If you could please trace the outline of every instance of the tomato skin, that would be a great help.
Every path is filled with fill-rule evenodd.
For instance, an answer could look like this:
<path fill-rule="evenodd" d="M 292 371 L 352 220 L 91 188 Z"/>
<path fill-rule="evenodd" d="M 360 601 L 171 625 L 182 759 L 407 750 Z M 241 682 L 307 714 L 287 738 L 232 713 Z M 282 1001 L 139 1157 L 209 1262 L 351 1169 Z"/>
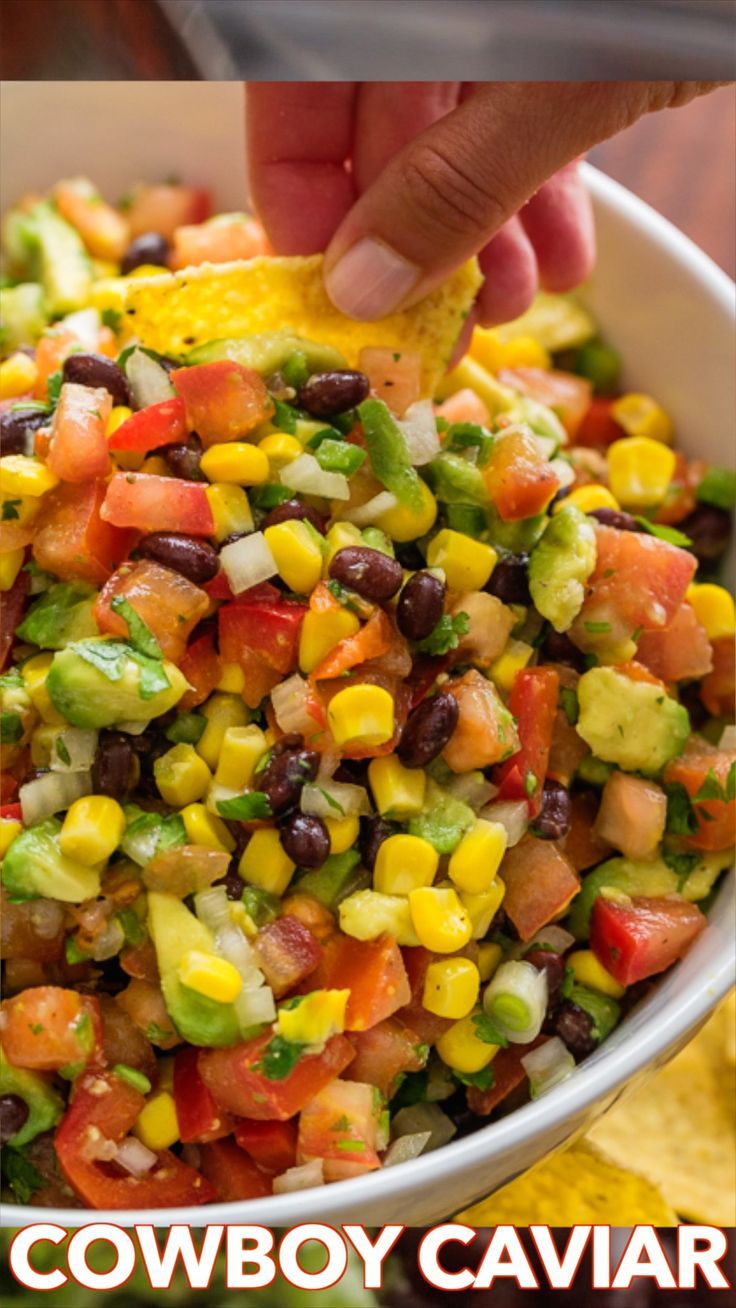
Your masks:
<path fill-rule="evenodd" d="M 549 1037 L 540 1035 L 526 1045 L 512 1044 L 505 1048 L 500 1049 L 491 1064 L 494 1076 L 493 1085 L 486 1090 L 470 1087 L 467 1092 L 467 1101 L 470 1109 L 479 1115 L 487 1116 L 514 1091 L 523 1085 L 528 1076 L 520 1060 L 534 1049 L 545 1043 Z"/>
<path fill-rule="evenodd" d="M 530 436 L 520 431 L 515 431 L 495 442 L 490 458 L 484 470 L 484 477 L 489 495 L 502 519 L 506 521 L 516 521 L 535 516 L 544 511 L 559 488 L 559 479 Z"/>
<path fill-rule="evenodd" d="M 96 584 L 105 583 L 116 565 L 127 556 L 135 539 L 134 534 L 103 520 L 99 514 L 107 491 L 105 483 L 99 481 L 86 484 L 63 483 L 45 496 L 36 524 L 32 553 L 39 566 L 63 580 L 81 580 Z"/>
<path fill-rule="evenodd" d="M 168 444 L 186 439 L 187 431 L 184 402 L 178 397 L 173 397 L 140 410 L 132 415 L 115 430 L 108 443 L 111 450 L 146 452 Z"/>
<path fill-rule="evenodd" d="M 261 1170 L 270 1175 L 277 1175 L 294 1166 L 296 1162 L 297 1140 L 297 1126 L 293 1120 L 283 1121 L 258 1121 L 243 1119 L 236 1126 L 234 1135 L 237 1145 L 247 1153 Z"/>
<path fill-rule="evenodd" d="M 172 183 L 136 186 L 126 213 L 132 239 L 144 233 L 156 232 L 171 240 L 176 228 L 184 224 L 202 223 L 211 213 L 211 198 L 208 189 Z"/>
<path fill-rule="evenodd" d="M 580 882 L 570 862 L 552 843 L 526 835 L 520 843 L 508 851 L 504 859 L 502 879 L 506 887 L 503 906 L 523 941 L 529 940 L 543 927 L 556 918 L 580 888 Z"/>
<path fill-rule="evenodd" d="M 346 1080 L 364 1082 L 377 1087 L 386 1099 L 390 1099 L 396 1088 L 401 1075 L 406 1072 L 415 1072 L 421 1070 L 425 1062 L 420 1050 L 421 1041 L 419 1035 L 394 1017 L 386 1019 L 365 1031 L 352 1033 L 351 1040 L 356 1052 L 355 1058 L 344 1074 Z"/>
<path fill-rule="evenodd" d="M 173 247 L 168 264 L 173 270 L 198 265 L 204 262 L 219 263 L 242 259 L 251 259 L 271 252 L 265 233 L 260 224 L 254 218 L 236 216 L 232 221 L 180 226 L 173 232 Z"/>
<path fill-rule="evenodd" d="M 323 949 L 307 926 L 296 917 L 287 914 L 261 928 L 253 942 L 260 966 L 265 975 L 267 984 L 272 988 L 276 997 L 281 997 L 309 976 L 318 966 L 323 956 Z"/>
<path fill-rule="evenodd" d="M 183 710 L 190 710 L 204 702 L 217 685 L 221 677 L 221 660 L 215 649 L 213 632 L 208 631 L 187 646 L 179 661 L 179 667 L 192 689 L 185 692 L 180 701 L 178 707 Z"/>
<path fill-rule="evenodd" d="M 610 413 L 615 399 L 594 395 L 587 410 L 583 416 L 575 434 L 575 444 L 590 447 L 606 447 L 615 441 L 626 435 Z"/>
<path fill-rule="evenodd" d="M 379 1168 L 381 1164 L 376 1149 L 378 1118 L 373 1086 L 356 1081 L 345 1081 L 336 1079 L 319 1091 L 304 1107 L 299 1117 L 297 1155 L 298 1162 L 302 1163 L 321 1158 L 324 1164 L 324 1178 L 328 1182 L 346 1179 Z"/>
<path fill-rule="evenodd" d="M 178 663 L 183 656 L 189 634 L 208 611 L 209 601 L 204 591 L 177 572 L 144 559 L 131 565 L 125 565 L 115 573 L 105 585 L 94 606 L 94 617 L 102 633 L 128 637 L 128 624 L 124 617 L 113 610 L 112 603 L 118 596 L 127 600 L 155 637 L 165 658 Z"/>
<path fill-rule="evenodd" d="M 403 351 L 399 353 L 385 347 L 364 347 L 360 352 L 358 366 L 369 378 L 371 391 L 387 403 L 392 412 L 401 417 L 409 406 L 421 397 L 421 356 L 417 353 Z"/>
<path fill-rule="evenodd" d="M 203 484 L 151 474 L 140 474 L 129 472 L 118 472 L 110 480 L 100 512 L 101 519 L 118 527 L 136 528 L 142 532 L 173 531 L 198 536 L 214 535 L 214 520 Z"/>
<path fill-rule="evenodd" d="M 554 669 L 538 667 L 519 671 L 515 676 L 508 702 L 508 707 L 516 720 L 520 743 L 520 750 L 498 769 L 495 779 L 500 788 L 499 798 L 503 800 L 527 798 L 531 816 L 536 816 L 541 808 L 543 783 L 547 772 L 559 694 L 559 675 Z M 536 784 L 530 796 L 526 783 L 530 775 Z"/>
<path fill-rule="evenodd" d="M 254 655 L 277 673 L 284 675 L 295 669 L 297 661 L 299 632 L 307 606 L 291 601 L 280 600 L 262 602 L 225 604 L 218 611 L 218 626 L 220 653 L 225 662 L 241 663 L 247 654 Z"/>
<path fill-rule="evenodd" d="M 198 433 L 205 447 L 215 443 L 235 440 L 248 434 L 274 413 L 274 405 L 262 379 L 256 371 L 229 360 L 221 360 L 216 362 L 177 369 L 171 373 L 171 381 L 178 395 L 184 399 L 188 428 Z"/>
<path fill-rule="evenodd" d="M 312 681 L 334 679 L 352 668 L 369 660 L 380 657 L 386 653 L 402 639 L 398 636 L 388 615 L 378 607 L 365 624 L 352 636 L 344 638 L 334 647 L 311 674 Z"/>
<path fill-rule="evenodd" d="M 198 1049 L 188 1047 L 177 1051 L 174 1062 L 173 1089 L 181 1142 L 205 1143 L 231 1134 L 234 1124 L 232 1118 L 217 1107 L 216 1103 L 200 1076 L 197 1067 Z"/>
<path fill-rule="evenodd" d="M 459 703 L 459 717 L 454 731 L 441 756 L 453 771 L 460 773 L 475 769 L 482 769 L 500 761 L 518 749 L 518 737 L 515 726 L 491 683 L 477 669 L 472 669 L 461 677 L 450 680 L 445 687 Z"/>
<path fill-rule="evenodd" d="M 684 842 L 688 848 L 712 851 L 727 849 L 733 845 L 736 828 L 736 800 L 727 801 L 720 798 L 694 801 L 711 771 L 724 792 L 730 770 L 736 763 L 736 750 L 721 750 L 709 745 L 705 740 L 693 737 L 680 757 L 669 763 L 664 775 L 665 782 L 683 785 L 691 799 L 694 812 L 699 824 L 698 829 L 693 835 L 685 838 Z"/>
<path fill-rule="evenodd" d="M 225 1049 L 200 1050 L 198 1064 L 200 1075 L 219 1105 L 238 1116 L 259 1120 L 286 1120 L 292 1117 L 325 1085 L 342 1072 L 355 1055 L 352 1046 L 342 1034 L 331 1037 L 320 1054 L 303 1055 L 288 1075 L 280 1080 L 270 1080 L 257 1066 L 273 1035 L 270 1030 L 247 1042 Z"/>
<path fill-rule="evenodd" d="M 364 1031 L 384 1020 L 410 1001 L 411 992 L 400 949 L 393 939 L 385 935 L 369 941 L 360 941 L 337 932 L 323 943 L 324 955 L 320 965 L 300 989 L 305 992 L 320 988 L 349 988 L 351 992 L 346 1008 L 345 1031 Z"/>
<path fill-rule="evenodd" d="M 61 326 L 49 329 L 37 342 L 35 353 L 35 360 L 37 368 L 37 376 L 33 391 L 34 399 L 47 401 L 48 379 L 55 372 L 61 369 L 64 361 L 74 349 L 79 349 L 81 344 L 75 333 Z"/>
<path fill-rule="evenodd" d="M 676 612 L 670 624 L 665 628 L 643 632 L 638 642 L 636 659 L 664 682 L 675 682 L 688 679 L 700 679 L 712 671 L 713 661 L 712 648 L 705 631 L 698 621 L 690 604 L 682 603 Z"/>
<path fill-rule="evenodd" d="M 453 394 L 440 404 L 434 406 L 435 416 L 444 418 L 449 424 L 464 423 L 471 423 L 487 427 L 490 419 L 488 408 L 472 389 L 464 388 Z"/>
<path fill-rule="evenodd" d="M 15 638 L 15 629 L 21 621 L 30 579 L 28 573 L 22 569 L 18 573 L 12 587 L 3 594 L 0 606 L 0 671 L 4 668 Z"/>
<path fill-rule="evenodd" d="M 271 1182 L 244 1150 L 232 1139 L 219 1139 L 199 1146 L 200 1166 L 203 1175 L 214 1189 L 216 1198 L 222 1201 L 234 1201 L 264 1197 L 272 1193 Z"/>
<path fill-rule="evenodd" d="M 571 438 L 575 439 L 579 426 L 590 405 L 592 393 L 592 383 L 586 379 L 566 371 L 522 367 L 514 369 L 502 369 L 497 376 L 500 382 L 549 407 L 556 413 Z"/>
<path fill-rule="evenodd" d="M 2 1004 L 4 1022 L 0 1038 L 5 1056 L 13 1065 L 41 1070 L 53 1070 L 80 1063 L 84 1065 L 99 1060 L 102 1043 L 102 1029 L 100 1007 L 96 998 L 56 986 L 40 986 L 25 990 Z"/>
<path fill-rule="evenodd" d="M 694 940 L 707 924 L 706 918 L 696 905 L 680 899 L 636 897 L 628 904 L 619 904 L 600 896 L 595 901 L 591 919 L 590 947 L 602 965 L 621 984 L 627 986 L 663 971 L 685 954 Z"/>
<path fill-rule="evenodd" d="M 70 482 L 85 482 L 103 477 L 107 474 L 109 466 L 108 446 L 105 432 L 112 406 L 112 397 L 107 390 L 69 383 L 62 386 L 53 419 L 47 459 L 48 466 L 60 480 Z"/>

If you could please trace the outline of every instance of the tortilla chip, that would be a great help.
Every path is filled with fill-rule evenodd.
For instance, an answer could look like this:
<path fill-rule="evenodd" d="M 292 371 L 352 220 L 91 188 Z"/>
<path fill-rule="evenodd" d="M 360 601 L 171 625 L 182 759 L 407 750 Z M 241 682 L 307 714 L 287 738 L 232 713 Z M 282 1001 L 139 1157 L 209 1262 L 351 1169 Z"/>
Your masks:
<path fill-rule="evenodd" d="M 419 351 L 423 361 L 423 394 L 431 394 L 446 366 L 482 279 L 476 260 L 468 262 L 420 303 L 377 322 L 356 322 L 337 311 L 326 294 L 322 276 L 322 255 L 282 258 L 263 257 L 218 265 L 206 264 L 169 274 L 127 280 L 124 311 L 129 332 L 155 351 L 180 357 L 196 347 L 216 339 L 287 329 L 297 334 L 338 348 L 353 367 L 363 346 L 382 346 L 399 351 Z"/>
<path fill-rule="evenodd" d="M 507 1224 L 524 1227 L 534 1224 L 565 1226 L 590 1223 L 623 1226 L 645 1223 L 660 1226 L 677 1226 L 677 1217 L 655 1184 L 639 1175 L 614 1163 L 585 1140 L 554 1154 L 486 1199 L 457 1215 L 455 1220 L 477 1227 Z"/>

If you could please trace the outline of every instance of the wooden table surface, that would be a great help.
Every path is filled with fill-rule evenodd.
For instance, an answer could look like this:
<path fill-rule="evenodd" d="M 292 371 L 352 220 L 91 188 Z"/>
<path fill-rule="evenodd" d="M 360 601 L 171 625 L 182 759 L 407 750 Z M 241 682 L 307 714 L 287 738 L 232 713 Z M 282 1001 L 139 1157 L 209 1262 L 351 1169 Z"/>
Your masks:
<path fill-rule="evenodd" d="M 736 88 L 730 85 L 695 101 L 683 108 L 649 115 L 618 136 L 591 151 L 589 161 L 629 188 L 669 219 L 699 245 L 732 277 L 736 274 Z"/>

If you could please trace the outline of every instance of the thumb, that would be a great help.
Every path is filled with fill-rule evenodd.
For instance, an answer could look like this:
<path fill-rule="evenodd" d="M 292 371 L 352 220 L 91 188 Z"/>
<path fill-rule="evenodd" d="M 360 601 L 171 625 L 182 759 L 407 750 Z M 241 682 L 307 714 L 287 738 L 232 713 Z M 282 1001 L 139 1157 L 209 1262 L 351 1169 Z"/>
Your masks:
<path fill-rule="evenodd" d="M 714 84 L 656 82 L 530 83 L 481 83 L 459 107 L 424 131 L 394 156 L 340 224 L 325 255 L 325 285 L 335 306 L 351 317 L 367 320 L 375 319 L 420 299 L 467 259 L 477 253 L 557 169 L 653 109 L 685 103 Z"/>

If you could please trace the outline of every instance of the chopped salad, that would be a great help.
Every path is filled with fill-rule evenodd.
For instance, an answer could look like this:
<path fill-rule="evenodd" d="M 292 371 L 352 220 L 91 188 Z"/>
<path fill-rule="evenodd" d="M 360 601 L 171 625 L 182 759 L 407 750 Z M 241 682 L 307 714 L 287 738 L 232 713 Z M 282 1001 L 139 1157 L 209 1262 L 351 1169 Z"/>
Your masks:
<path fill-rule="evenodd" d="M 700 935 L 719 876 L 732 860 L 736 803 L 733 600 L 716 579 L 736 495 L 735 474 L 677 452 L 672 420 L 653 397 L 621 388 L 618 357 L 574 298 L 543 294 L 516 324 L 474 332 L 468 352 L 428 393 L 422 352 L 386 346 L 379 322 L 356 358 L 281 319 L 273 305 L 273 330 L 208 340 L 170 354 L 150 347 L 129 306 L 144 280 L 149 300 L 194 266 L 205 285 L 223 263 L 257 258 L 266 287 L 270 266 L 264 233 L 249 215 L 209 216 L 208 195 L 185 185 L 139 186 L 116 208 L 77 178 L 21 202 L 5 217 L 0 486 L 3 975 L 0 1075 L 4 1184 L 10 1199 L 138 1210 L 259 1197 L 351 1178 L 416 1157 L 558 1086 L 612 1031 L 628 1008 Z"/>

